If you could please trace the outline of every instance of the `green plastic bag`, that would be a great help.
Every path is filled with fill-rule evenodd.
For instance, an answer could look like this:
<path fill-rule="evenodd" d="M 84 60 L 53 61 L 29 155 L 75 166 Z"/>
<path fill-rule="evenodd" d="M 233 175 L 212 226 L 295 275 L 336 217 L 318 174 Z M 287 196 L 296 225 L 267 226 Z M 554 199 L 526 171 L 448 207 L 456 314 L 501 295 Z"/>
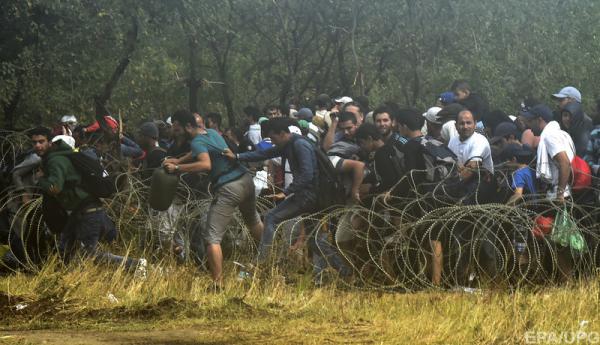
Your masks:
<path fill-rule="evenodd" d="M 580 252 L 585 251 L 586 247 L 585 239 L 579 230 L 576 224 L 569 214 L 566 207 L 557 213 L 553 226 L 553 230 L 550 238 L 553 241 L 564 247 L 570 247 L 574 250 Z"/>

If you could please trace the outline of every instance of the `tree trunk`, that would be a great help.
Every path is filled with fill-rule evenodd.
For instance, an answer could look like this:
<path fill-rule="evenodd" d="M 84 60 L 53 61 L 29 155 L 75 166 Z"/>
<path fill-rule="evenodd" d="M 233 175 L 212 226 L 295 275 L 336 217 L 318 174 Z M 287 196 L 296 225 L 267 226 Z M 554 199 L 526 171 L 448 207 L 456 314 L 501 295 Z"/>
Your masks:
<path fill-rule="evenodd" d="M 198 91 L 201 85 L 200 81 L 196 78 L 197 68 L 196 53 L 197 45 L 193 36 L 188 37 L 189 45 L 189 75 L 188 79 L 187 84 L 189 91 L 189 110 L 194 113 L 198 112 Z"/>
<path fill-rule="evenodd" d="M 99 124 L 109 148 L 107 154 L 108 163 L 106 169 L 113 174 L 117 174 L 128 169 L 121 162 L 121 153 L 119 132 L 113 132 L 103 117 L 110 114 L 107 108 L 107 104 L 115 87 L 125 71 L 130 62 L 131 57 L 136 48 L 136 44 L 138 35 L 138 24 L 136 16 L 131 16 L 132 25 L 126 37 L 124 53 L 120 60 L 111 77 L 105 85 L 101 93 L 94 97 L 96 114 L 95 117 Z"/>
<path fill-rule="evenodd" d="M 15 116 L 16 110 L 21 98 L 20 82 L 19 81 L 16 91 L 11 98 L 10 101 L 3 106 L 4 118 L 4 127 L 8 130 L 15 130 Z"/>
<path fill-rule="evenodd" d="M 130 30 L 127 34 L 127 39 L 125 43 L 125 48 L 124 53 L 113 73 L 111 77 L 105 85 L 102 92 L 95 96 L 96 119 L 99 123 L 102 129 L 106 132 L 110 132 L 108 126 L 104 120 L 104 116 L 109 114 L 106 105 L 112 94 L 113 90 L 124 73 L 130 61 L 132 55 L 136 48 L 136 45 L 138 33 L 138 25 L 136 17 L 132 17 L 132 26 Z"/>
<path fill-rule="evenodd" d="M 233 102 L 232 97 L 230 93 L 229 82 L 227 75 L 227 68 L 225 63 L 218 63 L 218 71 L 220 80 L 224 83 L 221 86 L 221 91 L 223 99 L 224 104 L 227 112 L 228 126 L 231 127 L 235 126 L 236 122 L 233 106 Z"/>

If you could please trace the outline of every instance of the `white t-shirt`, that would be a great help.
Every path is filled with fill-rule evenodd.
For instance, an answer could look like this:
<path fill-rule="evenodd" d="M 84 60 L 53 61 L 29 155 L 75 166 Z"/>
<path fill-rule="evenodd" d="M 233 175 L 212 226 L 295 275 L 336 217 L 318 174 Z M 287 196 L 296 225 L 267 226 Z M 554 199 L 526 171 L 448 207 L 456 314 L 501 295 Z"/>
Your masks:
<path fill-rule="evenodd" d="M 488 140 L 482 135 L 478 133 L 475 133 L 465 141 L 461 141 L 459 136 L 451 138 L 448 147 L 457 157 L 459 165 L 464 165 L 469 161 L 478 161 L 482 162 L 482 166 L 491 173 L 494 174 L 494 166 L 493 164 L 490 146 Z"/>
<path fill-rule="evenodd" d="M 443 141 L 447 144 L 449 143 L 451 139 L 455 137 L 459 137 L 459 135 L 456 128 L 456 120 L 452 120 L 447 122 L 442 125 L 441 134 Z"/>
<path fill-rule="evenodd" d="M 540 137 L 540 143 L 537 151 L 538 155 L 537 176 L 546 182 L 550 183 L 554 187 L 548 193 L 547 197 L 551 199 L 555 199 L 558 186 L 559 174 L 559 169 L 553 159 L 559 152 L 566 152 L 570 163 L 575 156 L 574 144 L 569 134 L 561 130 L 557 122 L 551 121 L 544 129 Z M 571 195 L 571 186 L 567 184 L 564 194 L 566 198 Z"/>

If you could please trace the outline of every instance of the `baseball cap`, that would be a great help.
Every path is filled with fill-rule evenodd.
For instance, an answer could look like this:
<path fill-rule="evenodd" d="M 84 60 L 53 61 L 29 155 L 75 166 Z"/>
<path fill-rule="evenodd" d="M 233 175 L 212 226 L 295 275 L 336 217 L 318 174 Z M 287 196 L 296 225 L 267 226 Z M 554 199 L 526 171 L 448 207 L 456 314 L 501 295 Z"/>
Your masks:
<path fill-rule="evenodd" d="M 513 159 L 513 158 L 517 158 L 517 161 L 525 163 L 526 162 L 533 160 L 534 152 L 518 144 L 510 144 L 505 146 L 505 147 L 500 154 L 500 159 L 503 161 L 509 161 Z"/>
<path fill-rule="evenodd" d="M 159 135 L 159 133 L 157 125 L 153 122 L 144 122 L 140 127 L 140 134 L 146 137 L 149 137 L 154 139 L 158 139 Z"/>
<path fill-rule="evenodd" d="M 448 91 L 440 94 L 438 100 L 444 104 L 447 105 L 455 102 L 455 96 L 453 92 L 449 91 Z"/>
<path fill-rule="evenodd" d="M 441 124 L 440 119 L 439 121 L 438 113 L 443 109 L 439 107 L 432 107 L 427 110 L 427 112 L 423 113 L 423 117 L 428 121 L 435 124 Z"/>
<path fill-rule="evenodd" d="M 262 124 L 264 122 L 270 120 L 266 117 L 260 117 L 257 122 L 258 124 Z"/>
<path fill-rule="evenodd" d="M 73 149 L 75 146 L 75 140 L 73 137 L 65 135 L 57 135 L 59 136 L 55 136 L 52 140 L 52 143 L 54 143 L 60 140 L 61 140 L 68 145 Z"/>
<path fill-rule="evenodd" d="M 295 117 L 301 120 L 311 121 L 313 117 L 313 112 L 308 108 L 302 108 L 298 110 L 298 111 L 295 115 Z"/>
<path fill-rule="evenodd" d="M 571 98 L 575 99 L 578 103 L 581 103 L 581 94 L 579 90 L 574 87 L 570 86 L 569 86 L 562 88 L 559 92 L 552 95 L 553 98 L 558 99 L 567 98 Z"/>
<path fill-rule="evenodd" d="M 457 103 L 454 103 L 447 105 L 440 110 L 437 114 L 438 119 L 442 122 L 446 122 L 450 120 L 456 120 L 457 117 L 460 112 L 465 109 L 463 106 Z"/>
<path fill-rule="evenodd" d="M 61 117 L 61 123 L 77 123 L 77 120 L 75 116 L 73 115 L 65 115 Z"/>
<path fill-rule="evenodd" d="M 497 125 L 494 129 L 493 134 L 496 137 L 505 137 L 512 134 L 513 135 L 517 136 L 518 134 L 518 130 L 516 125 L 512 122 L 501 122 L 501 123 Z"/>
<path fill-rule="evenodd" d="M 334 100 L 336 104 L 337 103 L 341 103 L 344 104 L 348 103 L 353 102 L 353 99 L 351 97 L 347 96 L 343 96 Z"/>
<path fill-rule="evenodd" d="M 539 104 L 535 106 L 526 111 L 521 111 L 521 113 L 520 114 L 526 118 L 531 119 L 541 117 L 544 121 L 549 122 L 553 120 L 554 116 L 552 111 L 549 107 L 544 104 Z"/>

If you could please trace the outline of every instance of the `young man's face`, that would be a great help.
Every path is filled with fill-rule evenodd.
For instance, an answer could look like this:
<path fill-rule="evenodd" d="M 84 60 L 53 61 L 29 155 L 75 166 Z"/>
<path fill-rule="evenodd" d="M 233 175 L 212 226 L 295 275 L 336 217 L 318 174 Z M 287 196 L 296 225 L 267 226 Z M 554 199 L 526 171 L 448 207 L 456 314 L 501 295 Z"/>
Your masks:
<path fill-rule="evenodd" d="M 280 117 L 281 117 L 281 112 L 276 108 L 271 108 L 267 110 L 267 117 L 271 118 Z"/>
<path fill-rule="evenodd" d="M 567 105 L 573 101 L 571 98 L 566 97 L 564 98 L 560 98 L 556 100 L 558 101 L 557 105 L 560 110 L 563 110 L 566 106 Z"/>
<path fill-rule="evenodd" d="M 457 90 L 454 92 L 455 98 L 457 101 L 461 101 L 465 99 L 469 96 L 469 92 L 465 90 Z"/>
<path fill-rule="evenodd" d="M 32 135 L 31 138 L 32 146 L 37 155 L 41 157 L 45 155 L 48 151 L 51 146 L 51 143 L 46 136 L 42 135 Z"/>
<path fill-rule="evenodd" d="M 181 125 L 178 121 L 174 121 L 172 125 L 173 133 L 176 137 L 182 137 L 189 140 L 194 138 L 196 134 L 196 128 L 187 123 L 185 127 Z"/>
<path fill-rule="evenodd" d="M 375 123 L 380 133 L 385 137 L 389 136 L 394 126 L 394 121 L 392 121 L 390 115 L 387 113 L 381 113 L 376 115 L 375 119 Z"/>
<path fill-rule="evenodd" d="M 209 128 L 213 129 L 217 127 L 216 123 L 210 118 L 208 118 L 206 122 L 206 127 Z"/>
<path fill-rule="evenodd" d="M 363 115 L 358 107 L 353 105 L 351 105 L 347 107 L 346 106 L 345 111 L 355 114 L 357 121 L 357 126 L 359 126 L 362 124 L 363 120 Z"/>
<path fill-rule="evenodd" d="M 476 125 L 473 116 L 470 112 L 464 112 L 459 114 L 456 123 L 456 128 L 461 140 L 465 140 L 469 138 L 474 134 Z"/>
<path fill-rule="evenodd" d="M 201 115 L 197 113 L 194 113 L 194 118 L 195 116 L 197 126 L 200 128 L 204 128 L 204 121 Z"/>
<path fill-rule="evenodd" d="M 338 129 L 343 132 L 345 138 L 350 140 L 353 139 L 357 129 L 357 124 L 355 124 L 350 120 L 338 123 Z"/>

